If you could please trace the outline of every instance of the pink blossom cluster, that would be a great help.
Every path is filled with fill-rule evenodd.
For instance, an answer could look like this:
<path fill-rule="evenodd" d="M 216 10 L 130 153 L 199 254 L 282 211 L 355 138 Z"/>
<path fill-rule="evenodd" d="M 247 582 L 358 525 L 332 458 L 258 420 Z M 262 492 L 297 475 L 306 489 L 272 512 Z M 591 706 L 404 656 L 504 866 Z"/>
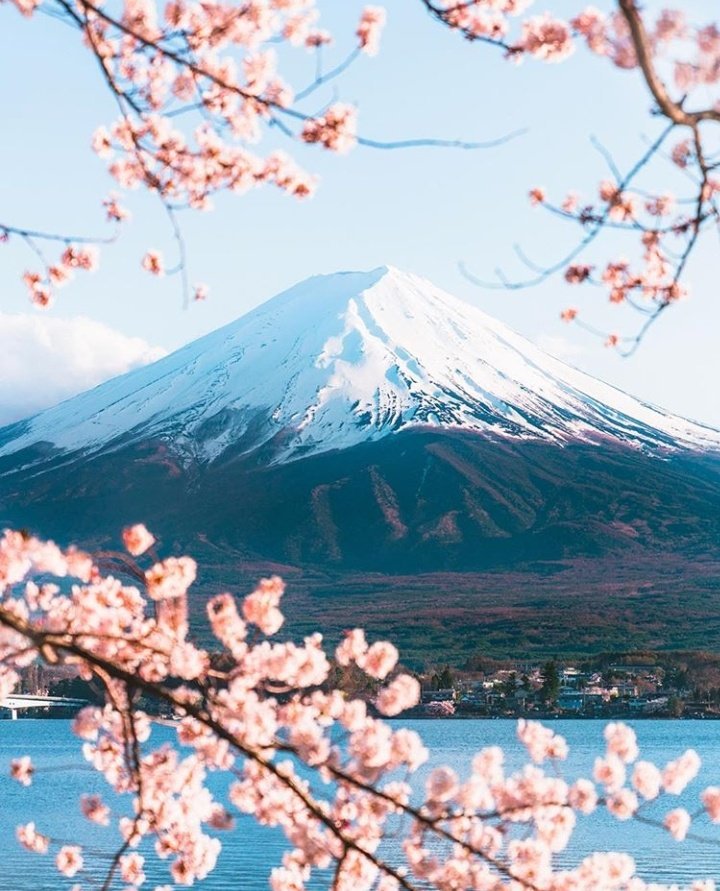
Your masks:
<path fill-rule="evenodd" d="M 607 225 L 619 227 L 637 235 L 641 262 L 638 268 L 634 268 L 628 259 L 620 257 L 609 260 L 595 274 L 595 265 L 574 261 L 565 266 L 564 278 L 569 285 L 578 285 L 586 282 L 601 283 L 606 289 L 611 304 L 630 304 L 636 307 L 663 306 L 686 297 L 689 289 L 679 281 L 682 265 L 672 257 L 683 257 L 682 246 L 691 244 L 697 228 L 695 221 L 676 210 L 675 196 L 667 192 L 643 197 L 619 186 L 616 182 L 607 179 L 600 182 L 598 188 L 599 203 L 581 204 L 578 194 L 570 192 L 558 207 L 550 204 L 543 188 L 534 188 L 528 193 L 531 205 L 542 205 L 555 214 L 574 221 L 590 232 Z M 577 308 L 567 308 L 561 312 L 562 321 L 574 321 L 578 315 Z M 615 346 L 620 338 L 609 334 L 605 345 Z M 707 189 L 709 200 L 714 193 L 715 183 L 709 182 Z M 681 252 L 671 243 L 670 239 L 681 242 Z"/>
<path fill-rule="evenodd" d="M 532 0 L 469 0 L 459 3 L 449 0 L 435 4 L 426 3 L 448 26 L 460 30 L 471 39 L 482 39 L 497 43 L 505 48 L 509 57 L 516 60 L 524 55 L 548 62 L 564 61 L 575 50 L 575 37 L 584 42 L 591 52 L 605 57 L 623 70 L 638 66 L 637 51 L 627 19 L 619 10 L 607 13 L 589 5 L 567 21 L 547 12 L 520 20 L 520 35 L 514 38 L 511 34 L 511 19 L 522 15 L 532 4 Z M 699 26 L 689 25 L 682 9 L 662 9 L 654 20 L 642 11 L 647 49 L 654 59 L 666 61 L 672 69 L 674 84 L 683 95 L 696 88 L 717 85 L 720 81 L 720 31 L 715 23 Z"/>
<path fill-rule="evenodd" d="M 161 253 L 156 250 L 152 249 L 147 251 L 141 262 L 142 268 L 153 275 L 160 277 L 164 275 L 165 271 L 164 261 Z"/>
<path fill-rule="evenodd" d="M 379 51 L 381 34 L 386 21 L 386 13 L 384 8 L 377 6 L 368 6 L 363 9 L 357 31 L 360 48 L 368 55 L 376 55 Z"/>
<path fill-rule="evenodd" d="M 134 96 L 119 120 L 110 128 L 99 127 L 92 140 L 95 151 L 109 162 L 111 173 L 125 189 L 144 185 L 172 202 L 207 210 L 213 194 L 224 189 L 239 193 L 268 182 L 300 198 L 313 193 L 316 183 L 283 152 L 275 151 L 263 158 L 234 143 L 260 142 L 263 125 L 280 123 L 291 111 L 290 120 L 305 116 L 292 109 L 293 91 L 277 71 L 277 53 L 266 45 L 287 40 L 291 45 L 316 47 L 328 42 L 331 36 L 314 28 L 318 15 L 313 0 L 256 0 L 244 6 L 240 15 L 234 6 L 220 3 L 209 5 L 170 0 L 163 11 L 154 0 L 128 0 L 120 27 L 99 13 L 86 37 L 120 96 Z M 355 110 L 340 104 L 317 118 L 306 118 L 301 138 L 337 151 L 346 151 L 354 141 Z M 385 14 L 381 7 L 365 7 L 357 31 L 360 48 L 369 55 L 377 52 Z M 179 28 L 194 54 L 192 64 L 176 52 L 163 51 Z M 185 103 L 190 111 L 203 110 L 204 121 L 189 132 L 174 105 Z M 318 138 L 309 137 L 315 126 Z"/>
<path fill-rule="evenodd" d="M 354 107 L 345 103 L 335 103 L 329 107 L 323 115 L 306 121 L 301 134 L 302 139 L 308 143 L 321 143 L 324 147 L 340 153 L 347 153 L 357 142 L 357 113 Z"/>
<path fill-rule="evenodd" d="M 333 869 L 335 886 L 343 891 L 408 888 L 567 891 L 660 889 L 639 879 L 629 854 L 597 852 L 570 868 L 556 864 L 556 855 L 566 849 L 577 820 L 601 808 L 621 821 L 642 813 L 646 803 L 681 794 L 696 777 L 701 763 L 692 749 L 661 767 L 641 758 L 634 730 L 619 722 L 605 728 L 606 751 L 595 760 L 592 778 L 565 779 L 559 768 L 569 752 L 565 739 L 536 721 L 519 721 L 517 731 L 531 761 L 516 771 L 506 771 L 503 751 L 493 746 L 477 752 L 465 777 L 446 765 L 428 771 L 422 793 L 409 780 L 430 754 L 416 731 L 387 724 L 379 715 L 395 715 L 419 702 L 418 680 L 398 668 L 398 651 L 388 642 L 369 643 L 361 629 L 348 631 L 330 656 L 317 633 L 298 643 L 274 637 L 283 625 L 281 579 L 264 579 L 244 600 L 222 592 L 206 604 L 216 652 L 201 649 L 189 638 L 187 600 L 196 565 L 189 557 L 151 558 L 156 538 L 140 523 L 123 531 L 126 551 L 151 563 L 145 568 L 117 558 L 130 580 L 102 574 L 87 555 L 15 532 L 0 537 L 0 694 L 7 695 L 18 681 L 18 671 L 38 658 L 64 663 L 105 685 L 106 704 L 81 709 L 73 724 L 87 762 L 106 779 L 112 795 L 130 795 L 133 807 L 118 810 L 96 793 L 83 795 L 78 805 L 87 819 L 98 826 L 116 826 L 124 843 L 105 878 L 108 886 L 116 876 L 129 889 L 145 884 L 148 846 L 137 847 L 148 839 L 176 885 L 192 885 L 212 872 L 222 848 L 216 832 L 233 828 L 236 812 L 284 831 L 288 849 L 269 877 L 272 891 L 302 891 L 319 871 Z M 58 872 L 69 879 L 88 869 L 80 841 L 56 840 L 29 822 L 17 827 L 17 839 L 29 852 L 53 854 Z M 720 788 L 703 789 L 694 813 L 673 803 L 655 823 L 672 838 L 681 842 L 699 820 L 720 823 Z M 163 700 L 178 715 L 175 743 L 154 744 L 151 718 L 134 704 L 139 690 Z M 334 665 L 364 672 L 378 688 L 372 699 L 351 698 L 332 682 Z M 231 776 L 228 805 L 217 801 L 207 787 L 208 774 L 219 770 Z M 11 775 L 24 786 L 43 768 L 21 755 L 11 762 Z M 713 883 L 698 881 L 694 891 L 710 891 Z M 387 858 L 390 836 L 396 853 Z"/>
<path fill-rule="evenodd" d="M 536 721 L 529 721 L 521 718 L 518 723 L 517 736 L 526 748 L 530 757 L 534 763 L 542 763 L 546 760 L 564 760 L 568 753 L 568 748 L 564 738 L 556 734 L 549 728 Z"/>
<path fill-rule="evenodd" d="M 53 650 L 56 659 L 74 665 L 83 676 L 101 678 L 106 687 L 107 705 L 82 709 L 73 723 L 87 761 L 104 776 L 114 792 L 133 795 L 135 818 L 116 817 L 117 826 L 132 850 L 146 837 L 154 837 L 156 855 L 169 861 L 173 882 L 186 886 L 207 875 L 214 867 L 221 845 L 207 830 L 231 827 L 233 817 L 211 797 L 204 782 L 208 771 L 231 770 L 239 775 L 229 797 L 233 805 L 265 822 L 285 826 L 306 871 L 325 862 L 327 855 L 312 854 L 307 846 L 329 838 L 332 850 L 339 850 L 325 815 L 329 803 L 315 802 L 292 766 L 277 757 L 288 751 L 312 767 L 328 771 L 342 766 L 342 755 L 329 734 L 335 722 L 350 734 L 344 769 L 367 784 L 402 767 L 414 770 L 427 756 L 416 734 L 393 730 L 369 713 L 366 702 L 347 700 L 340 691 L 326 687 L 331 666 L 318 634 L 299 643 L 269 640 L 283 625 L 280 603 L 285 587 L 278 577 L 261 580 L 255 590 L 238 603 L 231 594 L 219 594 L 208 602 L 208 617 L 218 644 L 234 662 L 231 671 L 212 672 L 210 654 L 188 640 L 187 592 L 195 576 L 195 563 L 188 557 L 167 557 L 131 574 L 143 588 L 99 573 L 88 556 L 9 531 L 0 541 L 0 636 L 3 696 L 18 682 L 17 670 Z M 371 676 L 388 681 L 377 693 L 377 709 L 395 714 L 418 701 L 419 689 L 416 679 L 396 673 L 397 652 L 392 645 L 379 642 L 362 647 L 361 660 Z M 183 718 L 177 728 L 178 746 L 192 750 L 188 756 L 172 746 L 150 747 L 151 721 L 132 706 L 129 685 L 140 683 L 144 689 L 164 689 L 166 698 Z M 124 530 L 122 539 L 130 555 L 139 556 L 152 550 L 156 538 L 139 523 Z M 358 794 L 365 810 L 357 825 L 367 826 L 379 813 L 373 797 L 350 784 L 335 809 L 347 809 Z M 74 845 L 62 845 L 57 852 L 57 870 L 70 878 L 83 868 L 82 850 Z M 97 795 L 84 795 L 79 806 L 90 821 L 107 826 L 112 818 L 110 807 Z M 143 859 L 130 852 L 117 861 L 123 881 L 135 887 L 144 881 Z M 53 842 L 29 824 L 18 829 L 18 838 L 29 851 L 45 852 Z M 28 757 L 19 757 L 11 765 L 12 776 L 25 786 L 32 781 L 34 766 Z M 51 582 L 23 581 L 37 573 L 78 579 L 69 590 Z M 43 644 L 33 637 L 34 629 L 46 636 Z M 389 815 L 396 805 L 383 805 Z"/>
<path fill-rule="evenodd" d="M 637 296 L 646 301 L 653 301 L 662 305 L 676 301 L 687 296 L 687 288 L 680 283 L 674 268 L 662 247 L 658 232 L 648 231 L 641 236 L 643 266 L 636 271 L 632 269 L 629 261 L 623 258 L 608 262 L 601 273 L 600 280 L 607 288 L 610 302 L 618 304 L 628 301 Z"/>
<path fill-rule="evenodd" d="M 75 271 L 95 271 L 98 264 L 98 253 L 96 247 L 92 245 L 75 246 L 68 245 L 57 260 L 51 263 L 47 263 L 43 272 L 31 271 L 26 271 L 23 276 L 23 280 L 28 290 L 31 301 L 37 306 L 44 307 L 51 305 L 53 298 L 53 289 L 62 286 L 71 280 Z"/>
<path fill-rule="evenodd" d="M 427 703 L 423 709 L 423 714 L 429 717 L 440 718 L 445 718 L 453 716 L 456 710 L 455 706 L 452 702 L 445 700 L 434 700 Z"/>
<path fill-rule="evenodd" d="M 523 22 L 521 37 L 513 51 L 527 54 L 542 61 L 551 62 L 560 62 L 566 59 L 574 50 L 569 24 L 546 13 L 539 16 L 530 17 Z"/>
<path fill-rule="evenodd" d="M 272 152 L 263 158 L 250 152 L 242 144 L 261 141 L 264 126 L 281 124 L 285 130 L 294 120 L 306 118 L 293 107 L 294 91 L 277 70 L 278 55 L 272 44 L 286 42 L 293 46 L 316 48 L 330 42 L 330 34 L 316 27 L 318 12 L 314 0 L 251 0 L 240 11 L 230 3 L 199 4 L 183 0 L 169 0 L 163 5 L 156 0 L 126 0 L 120 22 L 94 8 L 86 29 L 86 41 L 101 63 L 121 101 L 123 116 L 110 128 L 99 128 L 93 137 L 93 149 L 109 162 L 111 173 L 125 189 L 145 185 L 175 203 L 208 209 L 212 194 L 225 189 L 239 193 L 268 182 L 297 197 L 306 197 L 314 192 L 315 181 L 282 152 Z M 358 47 L 367 54 L 376 54 L 385 19 L 384 9 L 372 6 L 363 9 L 357 31 Z M 307 117 L 302 136 L 306 141 L 316 141 L 335 151 L 347 149 L 344 139 L 308 139 L 304 135 L 316 119 Z M 200 125 L 190 128 L 184 122 L 202 112 Z M 191 58 L 177 45 L 177 34 L 192 52 Z"/>
<path fill-rule="evenodd" d="M 126 549 L 131 556 L 136 557 L 140 556 L 148 551 L 155 543 L 155 538 L 147 529 L 143 524 L 136 524 L 124 529 L 122 535 L 123 543 Z"/>
<path fill-rule="evenodd" d="M 286 152 L 275 151 L 263 158 L 227 140 L 206 121 L 193 129 L 190 140 L 166 118 L 153 114 L 145 118 L 127 116 L 119 120 L 107 131 L 102 127 L 95 133 L 94 144 L 103 146 L 102 155 L 108 159 L 110 173 L 124 189 L 133 189 L 143 185 L 174 204 L 205 210 L 211 209 L 211 196 L 224 189 L 240 195 L 263 183 L 273 184 L 296 197 L 308 197 L 315 190 L 315 180 L 300 169 Z M 248 132 L 237 137 L 257 139 L 259 134 Z M 259 110 L 251 120 L 257 124 Z"/>
<path fill-rule="evenodd" d="M 445 0 L 432 8 L 441 19 L 451 27 L 462 31 L 467 38 L 487 40 L 504 47 L 510 60 L 518 61 L 525 55 L 547 62 L 561 62 L 574 52 L 573 35 L 570 23 L 547 12 L 523 19 L 520 24 L 520 35 L 513 39 L 510 35 L 512 18 L 520 16 L 532 4 L 532 0 L 470 0 L 460 3 Z"/>

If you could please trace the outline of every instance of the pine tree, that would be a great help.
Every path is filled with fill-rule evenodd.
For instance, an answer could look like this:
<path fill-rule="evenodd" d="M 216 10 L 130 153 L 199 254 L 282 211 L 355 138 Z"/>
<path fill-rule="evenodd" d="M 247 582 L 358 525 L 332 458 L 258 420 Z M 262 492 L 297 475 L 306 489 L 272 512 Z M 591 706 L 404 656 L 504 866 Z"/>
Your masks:
<path fill-rule="evenodd" d="M 542 685 L 540 692 L 543 701 L 547 703 L 554 703 L 557 699 L 560 687 L 560 678 L 556 662 L 552 659 L 544 665 L 541 673 Z"/>

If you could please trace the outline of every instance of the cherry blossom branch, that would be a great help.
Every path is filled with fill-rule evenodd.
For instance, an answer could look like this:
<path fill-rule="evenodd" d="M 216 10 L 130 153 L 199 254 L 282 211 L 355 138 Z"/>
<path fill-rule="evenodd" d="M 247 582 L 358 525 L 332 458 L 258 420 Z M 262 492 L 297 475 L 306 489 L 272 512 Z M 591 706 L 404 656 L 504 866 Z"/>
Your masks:
<path fill-rule="evenodd" d="M 122 716 L 126 749 L 125 756 L 126 766 L 130 775 L 135 777 L 137 792 L 138 808 L 133 821 L 132 826 L 124 842 L 113 855 L 100 891 L 110 891 L 115 876 L 119 869 L 124 855 L 129 851 L 141 821 L 144 817 L 142 771 L 139 743 L 132 712 L 122 707 L 113 687 L 114 682 L 110 674 L 97 666 L 96 673 L 103 681 L 106 693 L 116 712 Z M 127 690 L 124 697 L 129 701 Z"/>
<path fill-rule="evenodd" d="M 560 211 L 564 217 L 586 225 L 587 221 L 593 224 L 590 229 L 571 250 L 559 260 L 546 267 L 541 267 L 537 277 L 521 280 L 509 280 L 500 269 L 494 270 L 501 282 L 494 282 L 481 279 L 469 271 L 464 263 L 460 264 L 461 272 L 473 283 L 486 289 L 500 288 L 510 290 L 523 290 L 537 286 L 559 272 L 568 268 L 602 232 L 610 217 L 611 206 L 607 204 L 597 217 L 574 216 L 569 213 Z M 616 192 L 620 195 L 631 185 L 637 176 L 647 165 L 660 149 L 673 129 L 673 125 L 669 124 L 651 144 L 646 151 L 617 183 Z M 542 200 L 536 202 L 548 207 L 543 194 Z"/>
<path fill-rule="evenodd" d="M 0 238 L 4 235 L 16 235 L 23 238 L 34 239 L 53 242 L 59 242 L 65 244 L 89 244 L 93 245 L 104 244 L 111 244 L 116 241 L 119 233 L 115 232 L 112 236 L 95 236 L 62 234 L 58 233 L 29 229 L 0 222 Z"/>
<path fill-rule="evenodd" d="M 312 144 L 343 153 L 358 145 L 377 150 L 431 147 L 473 150 L 498 146 L 516 137 L 520 130 L 486 141 L 433 138 L 379 140 L 358 132 L 356 107 L 335 101 L 316 113 L 303 110 L 300 103 L 323 85 L 335 81 L 363 55 L 376 54 L 386 14 L 380 7 L 364 7 L 355 34 L 357 44 L 338 64 L 323 71 L 322 49 L 332 36 L 315 26 L 314 0 L 287 0 L 269 17 L 256 0 L 248 0 L 236 8 L 219 3 L 189 7 L 184 0 L 124 0 L 112 10 L 92 0 L 49 0 L 40 11 L 79 31 L 87 48 L 93 53 L 121 116 L 109 128 L 99 127 L 93 137 L 93 150 L 108 161 L 109 173 L 127 190 L 141 185 L 157 195 L 169 220 L 178 255 L 177 263 L 166 264 L 161 252 L 149 249 L 141 261 L 142 268 L 157 276 L 176 274 L 180 277 L 184 305 L 207 296 L 207 286 L 189 282 L 187 249 L 176 212 L 181 209 L 210 209 L 212 196 L 225 190 L 240 192 L 268 183 L 300 199 L 314 193 L 316 181 L 281 150 L 262 157 L 245 148 L 260 139 L 262 128 L 276 128 L 291 141 Z M 317 65 L 315 80 L 295 94 L 277 73 L 272 44 L 287 42 L 315 50 Z M 49 306 L 56 287 L 69 277 L 69 267 L 62 262 L 50 265 L 36 250 L 45 272 L 28 272 L 25 281 L 34 303 Z M 41 0 L 10 0 L 25 16 L 32 17 Z M 106 204 L 109 218 L 119 222 L 128 214 L 114 199 Z M 187 133 L 197 115 L 201 126 Z"/>
<path fill-rule="evenodd" d="M 154 50 L 173 62 L 191 71 L 196 77 L 206 79 L 220 88 L 275 112 L 304 123 L 314 121 L 314 116 L 246 90 L 193 61 L 144 36 L 136 30 L 128 27 L 89 0 L 80 0 L 80 4 L 111 25 L 148 48 Z M 471 150 L 499 147 L 525 133 L 525 129 L 520 129 L 487 141 L 473 141 L 427 137 L 389 141 L 382 141 L 360 136 L 356 137 L 357 144 L 371 148 L 384 149 L 429 147 L 452 148 Z M 347 59 L 324 79 L 338 76 L 350 64 Z M 66 0 L 54 0 L 69 12 L 70 7 Z M 357 49 L 349 58 L 356 59 L 360 53 Z M 321 77 L 316 83 L 325 82 Z M 304 98 L 301 93 L 295 99 Z M 136 106 L 137 113 L 143 113 Z"/>
<path fill-rule="evenodd" d="M 715 22 L 703 27 L 689 27 L 681 10 L 663 10 L 653 22 L 635 0 L 617 0 L 615 14 L 606 15 L 590 6 L 568 21 L 546 14 L 522 18 L 517 38 L 510 37 L 510 19 L 525 9 L 510 0 L 490 6 L 477 0 L 461 3 L 421 0 L 423 7 L 437 20 L 467 37 L 505 48 L 507 56 L 517 61 L 525 57 L 547 62 L 565 61 L 583 40 L 590 51 L 624 69 L 637 69 L 654 103 L 651 113 L 668 121 L 661 140 L 675 132 L 689 131 L 690 135 L 673 146 L 670 161 L 691 179 L 695 195 L 678 199 L 679 207 L 694 206 L 693 215 L 673 214 L 674 196 L 663 190 L 628 191 L 636 175 L 658 153 L 659 145 L 640 159 L 633 174 L 623 178 L 608 151 L 593 138 L 593 143 L 608 163 L 615 183 L 604 181 L 598 186 L 602 204 L 579 207 L 579 198 L 570 192 L 560 207 L 547 201 L 543 189 L 530 190 L 531 201 L 564 220 L 577 223 L 584 231 L 576 246 L 559 261 L 545 266 L 529 261 L 524 251 L 515 245 L 516 255 L 534 275 L 514 281 L 496 269 L 497 282 L 487 282 L 461 267 L 470 280 L 481 286 L 517 290 L 535 286 L 562 272 L 568 284 L 601 284 L 613 304 L 626 305 L 644 318 L 638 330 L 629 336 L 610 333 L 580 318 L 575 307 L 563 309 L 561 318 L 601 337 L 624 356 L 631 355 L 666 309 L 683 298 L 687 291 L 684 280 L 690 258 L 703 231 L 720 220 L 716 199 L 720 189 L 720 181 L 712 176 L 714 161 L 706 160 L 706 133 L 700 127 L 720 122 L 720 102 L 703 100 L 703 108 L 687 110 L 697 90 L 720 85 L 720 30 Z M 605 229 L 638 233 L 643 260 L 636 270 L 623 257 L 608 261 L 601 274 L 593 275 L 594 265 L 576 262 Z M 663 65 L 673 72 L 679 95 L 675 99 L 667 81 L 658 72 Z M 677 236 L 688 239 L 679 252 L 669 241 Z M 639 204 L 643 197 L 648 220 L 641 218 Z"/>
<path fill-rule="evenodd" d="M 345 835 L 308 794 L 304 792 L 293 778 L 285 774 L 272 762 L 234 736 L 206 710 L 176 695 L 169 689 L 150 683 L 79 645 L 66 635 L 46 632 L 35 628 L 0 606 L 0 624 L 31 640 L 40 652 L 68 653 L 111 679 L 140 688 L 199 721 L 221 739 L 229 743 L 246 757 L 270 773 L 296 796 L 311 815 L 341 841 L 345 849 L 355 851 L 385 874 L 391 876 L 405 891 L 419 891 L 406 878 L 393 867 L 362 847 L 353 839 Z M 128 846 L 127 841 L 113 859 L 113 866 L 102 887 L 102 891 L 108 889 L 113 878 L 115 866 Z M 128 717 L 123 709 L 119 714 Z M 529 886 L 529 891 L 540 891 Z"/>

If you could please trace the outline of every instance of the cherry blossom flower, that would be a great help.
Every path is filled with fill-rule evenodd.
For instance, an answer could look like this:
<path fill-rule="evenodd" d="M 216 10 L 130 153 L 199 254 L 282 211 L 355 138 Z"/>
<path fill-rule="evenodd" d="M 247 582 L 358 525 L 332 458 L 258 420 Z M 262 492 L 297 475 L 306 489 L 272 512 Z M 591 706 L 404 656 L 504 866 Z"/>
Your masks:
<path fill-rule="evenodd" d="M 683 808 L 676 808 L 666 814 L 663 824 L 676 841 L 684 841 L 691 823 L 691 815 Z"/>
<path fill-rule="evenodd" d="M 105 126 L 100 126 L 95 131 L 92 138 L 92 149 L 100 158 L 107 159 L 112 155 L 113 151 L 111 135 Z"/>
<path fill-rule="evenodd" d="M 75 876 L 83 867 L 83 859 L 80 847 L 72 845 L 64 845 L 59 851 L 56 857 L 56 864 L 58 871 L 68 878 Z"/>
<path fill-rule="evenodd" d="M 305 41 L 305 45 L 310 48 L 316 48 L 330 44 L 333 40 L 331 33 L 324 29 L 315 29 L 307 34 Z"/>
<path fill-rule="evenodd" d="M 320 117 L 308 119 L 303 126 L 301 137 L 306 143 L 319 143 L 328 149 L 341 154 L 346 153 L 354 147 L 357 141 L 357 110 L 352 106 L 345 103 L 334 103 Z"/>
<path fill-rule="evenodd" d="M 61 263 L 59 264 L 53 264 L 48 267 L 48 277 L 53 286 L 60 287 L 71 279 L 72 275 L 71 268 Z"/>
<path fill-rule="evenodd" d="M 196 578 L 196 562 L 188 557 L 175 558 L 171 557 L 164 561 L 154 564 L 145 574 L 149 597 L 155 600 L 161 600 L 176 597 L 182 597 Z"/>
<path fill-rule="evenodd" d="M 363 653 L 357 663 L 366 673 L 372 677 L 382 680 L 394 669 L 397 663 L 399 655 L 397 650 L 390 642 L 376 642 L 368 648 L 367 652 Z"/>
<path fill-rule="evenodd" d="M 391 681 L 389 685 L 382 689 L 379 694 L 376 702 L 378 710 L 383 714 L 389 716 L 394 716 L 416 705 L 420 698 L 420 686 L 417 680 L 408 675 L 404 674 L 398 676 Z"/>
<path fill-rule="evenodd" d="M 579 201 L 579 195 L 575 192 L 570 192 L 563 201 L 560 208 L 567 214 L 574 214 L 577 209 Z"/>
<path fill-rule="evenodd" d="M 701 794 L 701 799 L 704 807 L 711 821 L 715 823 L 720 822 L 720 787 L 710 786 L 705 789 Z"/>
<path fill-rule="evenodd" d="M 31 785 L 34 771 L 34 767 L 29 756 L 24 756 L 19 758 L 11 760 L 10 771 L 10 776 L 22 785 L 27 786 Z"/>
<path fill-rule="evenodd" d="M 83 246 L 81 247 L 69 245 L 61 255 L 61 262 L 65 267 L 89 271 L 95 271 L 98 266 L 98 249 L 94 246 Z"/>
<path fill-rule="evenodd" d="M 637 744 L 636 734 L 632 728 L 625 724 L 620 722 L 611 722 L 605 727 L 604 736 L 607 743 L 607 749 L 608 753 L 616 756 L 626 764 L 633 762 L 637 759 L 639 752 Z"/>
<path fill-rule="evenodd" d="M 692 157 L 692 148 L 689 140 L 682 140 L 673 147 L 671 154 L 673 162 L 679 167 L 683 169 L 687 167 Z"/>
<path fill-rule="evenodd" d="M 666 216 L 672 212 L 674 208 L 675 200 L 673 195 L 666 193 L 666 194 L 651 198 L 647 200 L 645 205 L 648 213 L 654 216 Z"/>
<path fill-rule="evenodd" d="M 608 791 L 613 791 L 618 789 L 624 784 L 626 775 L 625 766 L 621 760 L 617 755 L 610 753 L 604 758 L 595 758 L 593 773 L 594 779 L 599 783 L 603 784 Z"/>
<path fill-rule="evenodd" d="M 112 194 L 102 202 L 105 209 L 107 220 L 111 222 L 122 222 L 130 218 L 130 214 L 127 209 L 120 205 L 118 197 Z"/>
<path fill-rule="evenodd" d="M 375 55 L 379 52 L 380 38 L 382 31 L 386 21 L 386 12 L 384 8 L 377 6 L 367 6 L 363 10 L 357 30 L 357 34 L 362 51 L 371 56 Z"/>
<path fill-rule="evenodd" d="M 31 17 L 36 9 L 40 4 L 41 0 L 13 0 L 18 10 L 26 17 Z"/>
<path fill-rule="evenodd" d="M 552 18 L 549 13 L 527 19 L 523 22 L 522 33 L 518 46 L 521 50 L 541 60 L 549 62 L 560 62 L 567 58 L 574 50 L 570 28 L 567 22 Z"/>
<path fill-rule="evenodd" d="M 634 767 L 632 775 L 632 783 L 636 791 L 645 799 L 650 800 L 657 798 L 662 788 L 662 776 L 659 769 L 655 765 L 650 762 L 644 761 L 637 761 Z"/>
<path fill-rule="evenodd" d="M 86 794 L 81 797 L 81 810 L 84 816 L 89 820 L 100 825 L 107 826 L 110 820 L 110 809 L 102 800 L 98 795 L 94 795 Z"/>
<path fill-rule="evenodd" d="M 518 737 L 525 746 L 534 762 L 541 763 L 546 759 L 557 759 L 564 760 L 567 756 L 567 745 L 563 737 L 556 734 L 549 728 L 545 727 L 540 722 L 522 719 L 518 721 L 517 733 Z"/>
<path fill-rule="evenodd" d="M 597 806 L 598 796 L 594 785 L 590 780 L 580 778 L 570 788 L 568 794 L 568 801 L 571 806 L 582 813 L 587 815 L 593 812 Z"/>
<path fill-rule="evenodd" d="M 366 640 L 364 631 L 361 629 L 355 629 L 345 632 L 344 638 L 335 650 L 335 658 L 339 665 L 347 666 L 353 663 L 359 664 L 364 657 L 368 649 L 368 645 Z"/>
<path fill-rule="evenodd" d="M 609 795 L 607 802 L 607 807 L 611 814 L 619 820 L 628 820 L 634 815 L 638 808 L 639 804 L 637 797 L 633 791 L 623 788 Z"/>
<path fill-rule="evenodd" d="M 580 284 L 588 279 L 591 275 L 593 266 L 585 264 L 572 264 L 567 268 L 564 276 L 566 281 L 570 284 Z"/>
<path fill-rule="evenodd" d="M 159 277 L 165 274 L 164 262 L 160 252 L 156 250 L 149 250 L 144 256 L 141 263 L 142 268 L 154 275 Z"/>
<path fill-rule="evenodd" d="M 41 854 L 47 853 L 50 845 L 50 838 L 37 832 L 34 821 L 29 823 L 17 827 L 16 832 L 16 836 L 21 845 L 29 851 Z"/>
<path fill-rule="evenodd" d="M 143 554 L 155 544 L 155 538 L 147 529 L 143 524 L 136 524 L 124 529 L 122 535 L 124 544 L 127 551 L 133 556 L 139 556 Z"/>
<path fill-rule="evenodd" d="M 73 722 L 73 732 L 83 739 L 88 740 L 97 739 L 101 726 L 101 715 L 100 710 L 94 707 L 88 706 L 79 711 Z"/>
<path fill-rule="evenodd" d="M 678 758 L 668 763 L 662 773 L 663 788 L 667 792 L 674 795 L 680 795 L 689 783 L 696 777 L 700 767 L 700 758 L 694 750 L 688 749 Z"/>
<path fill-rule="evenodd" d="M 137 886 L 144 883 L 146 877 L 143 871 L 144 857 L 134 852 L 122 856 L 119 861 L 120 869 L 120 874 L 123 881 L 129 884 Z"/>
<path fill-rule="evenodd" d="M 459 791 L 459 781 L 455 771 L 447 767 L 440 767 L 433 770 L 426 781 L 426 788 L 427 796 L 430 801 L 443 802 L 454 798 Z"/>
<path fill-rule="evenodd" d="M 257 626 L 265 635 L 271 635 L 277 632 L 283 624 L 284 619 L 278 607 L 284 591 L 284 584 L 278 576 L 261 580 L 257 588 L 244 599 L 242 607 L 244 616 L 247 621 Z"/>

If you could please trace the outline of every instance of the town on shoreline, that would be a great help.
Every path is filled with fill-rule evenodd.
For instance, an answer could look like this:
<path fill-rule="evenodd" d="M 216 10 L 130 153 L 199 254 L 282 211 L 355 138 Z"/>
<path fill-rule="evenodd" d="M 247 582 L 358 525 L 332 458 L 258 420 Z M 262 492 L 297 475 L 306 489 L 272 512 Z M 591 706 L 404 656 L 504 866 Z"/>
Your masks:
<path fill-rule="evenodd" d="M 460 718 L 468 717 L 581 718 L 720 718 L 720 659 L 715 654 L 701 653 L 636 654 L 603 656 L 582 660 L 550 659 L 541 664 L 487 659 L 478 659 L 460 671 L 446 666 L 421 675 L 422 702 L 405 716 L 412 717 Z"/>

